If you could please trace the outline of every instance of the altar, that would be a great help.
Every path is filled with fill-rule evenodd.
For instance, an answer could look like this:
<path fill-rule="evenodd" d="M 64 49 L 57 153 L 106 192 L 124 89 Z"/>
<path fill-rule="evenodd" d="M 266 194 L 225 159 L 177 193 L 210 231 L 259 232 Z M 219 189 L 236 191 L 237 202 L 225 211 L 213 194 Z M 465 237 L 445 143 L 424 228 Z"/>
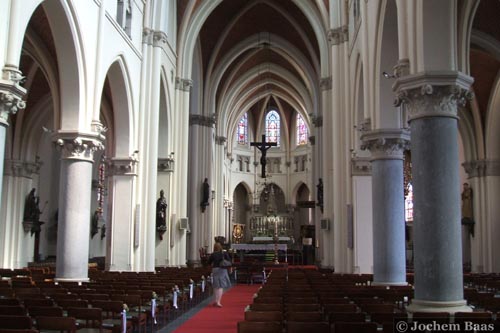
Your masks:
<path fill-rule="evenodd" d="M 301 254 L 296 251 L 289 251 L 290 249 L 288 243 L 280 243 L 276 244 L 272 243 L 243 243 L 239 244 L 231 244 L 231 250 L 234 254 L 234 258 L 241 263 L 248 262 L 258 262 L 263 264 L 270 263 L 274 258 L 274 253 L 275 247 L 277 244 L 278 256 L 278 260 L 282 263 L 301 264 L 302 258 Z"/>

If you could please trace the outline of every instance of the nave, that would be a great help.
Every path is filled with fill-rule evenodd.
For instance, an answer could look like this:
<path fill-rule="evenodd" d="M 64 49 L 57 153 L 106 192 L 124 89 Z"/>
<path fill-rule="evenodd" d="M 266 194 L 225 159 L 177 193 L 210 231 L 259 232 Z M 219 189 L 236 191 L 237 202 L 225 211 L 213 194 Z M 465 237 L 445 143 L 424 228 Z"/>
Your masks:
<path fill-rule="evenodd" d="M 83 333 L 92 332 L 92 328 L 108 332 L 138 333 L 142 332 L 177 333 L 215 332 L 222 333 L 296 333 L 308 331 L 331 333 L 397 332 L 396 324 L 423 327 L 430 324 L 451 328 L 460 332 L 487 331 L 498 331 L 500 327 L 500 274 L 464 274 L 464 293 L 467 304 L 474 312 L 457 312 L 453 314 L 446 312 L 407 312 L 407 308 L 414 296 L 414 274 L 407 274 L 408 286 L 378 286 L 373 284 L 373 274 L 342 274 L 326 269 L 266 265 L 263 272 L 248 279 L 238 275 L 238 265 L 235 265 L 232 275 L 233 285 L 222 296 L 222 308 L 213 306 L 213 294 L 210 281 L 210 267 L 198 268 L 159 268 L 154 272 L 107 272 L 93 268 L 89 270 L 90 282 L 57 282 L 53 281 L 54 273 L 49 267 L 28 268 L 15 270 L 1 269 L 0 298 L 0 332 L 19 333 L 37 333 L 52 329 Z"/>

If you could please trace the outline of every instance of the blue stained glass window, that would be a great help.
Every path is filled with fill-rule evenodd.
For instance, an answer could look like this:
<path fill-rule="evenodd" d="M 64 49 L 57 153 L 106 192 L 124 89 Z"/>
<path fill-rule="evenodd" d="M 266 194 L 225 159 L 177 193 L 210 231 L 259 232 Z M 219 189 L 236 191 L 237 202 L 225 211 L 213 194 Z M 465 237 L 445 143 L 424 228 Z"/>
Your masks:
<path fill-rule="evenodd" d="M 276 110 L 272 110 L 267 113 L 265 120 L 265 127 L 266 141 L 269 142 L 273 142 L 277 143 L 278 146 L 280 146 L 280 117 L 277 111 Z"/>
<path fill-rule="evenodd" d="M 308 136 L 308 129 L 304 120 L 302 116 L 298 113 L 297 114 L 296 124 L 297 140 L 297 145 L 303 145 L 307 144 Z"/>
<path fill-rule="evenodd" d="M 242 145 L 246 145 L 248 142 L 248 117 L 246 112 L 241 118 L 238 124 L 237 131 L 237 140 L 238 144 Z"/>

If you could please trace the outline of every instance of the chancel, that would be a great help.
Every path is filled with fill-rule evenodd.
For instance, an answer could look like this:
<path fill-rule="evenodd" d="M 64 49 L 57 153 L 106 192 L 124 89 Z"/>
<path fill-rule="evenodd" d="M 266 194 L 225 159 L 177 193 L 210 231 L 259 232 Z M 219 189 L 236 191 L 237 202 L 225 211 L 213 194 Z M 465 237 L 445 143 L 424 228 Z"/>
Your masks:
<path fill-rule="evenodd" d="M 75 304 L 106 317 L 110 311 L 123 315 L 112 331 L 134 333 L 146 331 L 219 332 L 364 332 L 346 322 L 355 319 L 369 331 L 393 332 L 394 315 L 416 319 L 431 315 L 453 324 L 480 317 L 498 326 L 500 290 L 500 90 L 500 0 L 118 0 L 0 0 L 0 330 L 14 329 L 45 332 L 44 321 L 36 318 L 35 302 L 49 304 L 60 318 L 54 323 L 76 324 Z M 345 302 L 349 315 L 342 317 L 335 302 Z M 227 287 L 226 272 L 233 285 L 222 295 L 220 285 Z M 7 311 L 15 311 L 20 320 L 9 320 Z M 186 327 L 173 327 L 187 317 Z M 68 297 L 81 298 L 70 307 Z M 103 308 L 116 301 L 113 311 Z M 215 306 L 209 305 L 216 289 Z M 368 299 L 382 304 L 366 304 Z"/>

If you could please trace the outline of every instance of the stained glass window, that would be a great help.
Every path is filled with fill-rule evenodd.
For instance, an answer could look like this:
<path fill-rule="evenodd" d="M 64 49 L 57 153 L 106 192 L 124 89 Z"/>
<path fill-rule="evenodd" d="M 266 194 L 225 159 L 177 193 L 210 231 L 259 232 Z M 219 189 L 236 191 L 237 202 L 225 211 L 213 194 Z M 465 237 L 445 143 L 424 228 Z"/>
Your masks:
<path fill-rule="evenodd" d="M 308 129 L 304 120 L 302 116 L 298 113 L 297 114 L 296 124 L 297 140 L 297 145 L 303 145 L 307 144 L 308 136 Z"/>
<path fill-rule="evenodd" d="M 409 183 L 407 188 L 408 192 L 408 193 L 405 198 L 405 221 L 408 222 L 412 222 L 413 220 L 413 192 L 411 183 Z"/>
<path fill-rule="evenodd" d="M 237 131 L 237 140 L 238 144 L 242 145 L 246 145 L 248 142 L 248 117 L 246 112 L 241 118 L 238 124 Z"/>
<path fill-rule="evenodd" d="M 272 110 L 267 113 L 265 120 L 266 138 L 267 143 L 268 142 L 273 142 L 277 143 L 278 147 L 280 144 L 280 117 L 277 111 L 276 110 Z"/>

